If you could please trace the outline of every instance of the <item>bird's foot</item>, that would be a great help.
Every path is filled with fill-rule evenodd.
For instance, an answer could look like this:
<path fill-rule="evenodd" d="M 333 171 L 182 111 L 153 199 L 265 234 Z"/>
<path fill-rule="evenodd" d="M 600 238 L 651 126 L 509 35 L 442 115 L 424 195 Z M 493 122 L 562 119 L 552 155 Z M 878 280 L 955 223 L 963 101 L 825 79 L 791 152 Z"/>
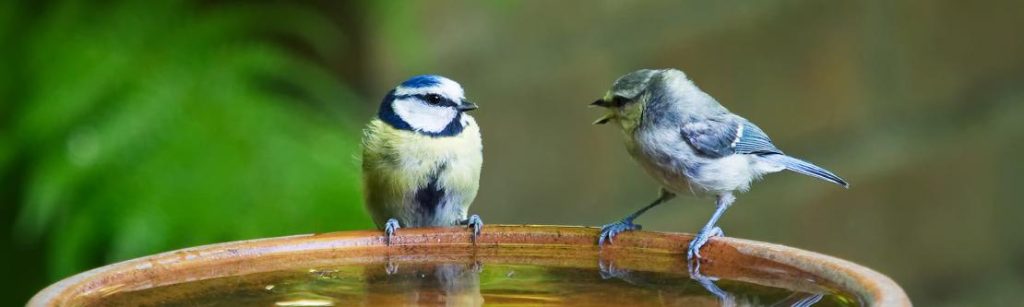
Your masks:
<path fill-rule="evenodd" d="M 637 230 L 641 230 L 642 226 L 638 224 L 634 224 L 630 218 L 628 218 L 617 222 L 608 224 L 602 226 L 601 232 L 599 238 L 599 246 L 603 246 L 605 242 L 612 244 L 613 238 L 620 233 L 627 231 Z"/>
<path fill-rule="evenodd" d="M 401 228 L 397 219 L 392 218 L 387 220 L 385 224 L 384 230 L 385 236 L 385 241 L 386 245 L 391 245 L 391 240 L 397 230 Z"/>
<path fill-rule="evenodd" d="M 717 226 L 709 229 L 705 228 L 698 232 L 696 236 L 690 242 L 687 252 L 687 258 L 688 262 L 693 260 L 700 261 L 701 257 L 700 252 L 700 248 L 708 242 L 710 238 L 714 237 L 723 236 L 724 234 L 720 227 Z M 697 267 L 699 271 L 699 264 L 698 262 Z"/>
<path fill-rule="evenodd" d="M 687 270 L 691 279 L 695 280 L 699 282 L 704 283 L 704 281 L 709 281 L 713 282 L 718 280 L 718 278 L 704 275 L 700 270 L 700 260 L 696 261 L 687 261 Z"/>
<path fill-rule="evenodd" d="M 482 220 L 478 215 L 474 214 L 467 219 L 461 222 L 461 224 L 466 225 L 472 228 L 472 241 L 475 245 L 477 239 L 481 233 L 482 228 L 484 224 Z"/>

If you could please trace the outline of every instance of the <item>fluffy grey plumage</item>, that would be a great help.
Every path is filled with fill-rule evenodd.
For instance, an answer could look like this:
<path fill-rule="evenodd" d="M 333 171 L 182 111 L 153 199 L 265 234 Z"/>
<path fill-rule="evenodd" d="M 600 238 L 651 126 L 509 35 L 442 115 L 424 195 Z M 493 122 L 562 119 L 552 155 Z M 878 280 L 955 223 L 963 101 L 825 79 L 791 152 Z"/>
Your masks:
<path fill-rule="evenodd" d="M 764 131 L 749 121 L 730 112 L 709 95 L 701 90 L 681 71 L 673 69 L 652 70 L 646 69 L 630 73 L 616 80 L 610 91 L 593 105 L 605 107 L 609 112 L 594 123 L 601 124 L 612 122 L 618 124 L 624 134 L 627 150 L 647 172 L 661 183 L 663 188 L 661 197 L 653 203 L 620 221 L 604 226 L 600 242 L 609 241 L 619 232 L 641 228 L 632 222 L 637 216 L 685 191 L 716 196 L 718 208 L 710 220 L 691 243 L 687 257 L 699 257 L 699 248 L 712 236 L 721 235 L 721 229 L 715 226 L 718 219 L 735 199 L 732 193 L 749 189 L 750 183 L 763 175 L 788 169 L 792 171 L 822 179 L 846 187 L 846 181 L 830 172 L 813 164 L 786 155 L 776 147 Z"/>

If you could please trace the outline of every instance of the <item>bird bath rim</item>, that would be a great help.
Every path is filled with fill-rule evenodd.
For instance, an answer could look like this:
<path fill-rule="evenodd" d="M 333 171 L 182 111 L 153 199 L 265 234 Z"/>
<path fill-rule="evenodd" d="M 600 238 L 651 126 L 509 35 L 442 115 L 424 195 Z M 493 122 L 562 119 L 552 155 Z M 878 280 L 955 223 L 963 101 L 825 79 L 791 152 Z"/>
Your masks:
<path fill-rule="evenodd" d="M 526 262 L 557 266 L 593 267 L 597 261 L 613 261 L 617 267 L 636 270 L 667 271 L 685 270 L 685 249 L 693 235 L 688 234 L 642 231 L 627 232 L 616 237 L 614 242 L 595 253 L 571 253 L 576 250 L 594 251 L 600 229 L 590 227 L 545 226 L 529 225 L 486 225 L 474 246 L 468 230 L 462 227 L 434 228 L 403 228 L 393 237 L 392 246 L 386 246 L 380 231 L 353 231 L 300 235 L 230 242 L 187 248 L 119 262 L 74 275 L 49 286 L 38 293 L 28 302 L 28 306 L 56 306 L 87 302 L 113 292 L 147 288 L 226 276 L 233 276 L 297 266 L 343 260 L 357 262 L 369 255 L 413 259 L 441 249 L 454 258 L 465 257 L 479 258 L 487 262 Z M 825 255 L 776 244 L 727 237 L 713 238 L 701 251 L 707 262 L 701 266 L 707 274 L 726 279 L 737 278 L 753 283 L 776 286 L 779 281 L 756 277 L 769 271 L 787 270 L 812 277 L 818 281 L 856 296 L 874 306 L 911 306 L 909 299 L 899 285 L 885 275 L 848 261 Z M 755 262 L 767 269 L 762 272 L 745 271 L 737 264 Z M 798 282 L 789 282 L 783 286 L 797 289 L 809 286 Z M 636 250 L 642 250 L 648 257 L 634 256 Z M 546 253 L 550 257 L 535 257 L 537 252 Z M 550 256 L 559 252 L 567 255 Z"/>

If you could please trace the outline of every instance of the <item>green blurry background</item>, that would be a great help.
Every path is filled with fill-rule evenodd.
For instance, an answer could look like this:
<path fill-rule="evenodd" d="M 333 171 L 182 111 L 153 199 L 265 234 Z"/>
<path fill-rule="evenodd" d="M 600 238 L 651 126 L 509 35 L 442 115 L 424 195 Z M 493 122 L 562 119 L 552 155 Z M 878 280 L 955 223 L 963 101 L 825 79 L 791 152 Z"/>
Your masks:
<path fill-rule="evenodd" d="M 358 149 L 360 130 L 388 89 L 412 74 L 438 73 L 462 82 L 469 98 L 483 106 L 475 115 L 484 131 L 485 163 L 480 194 L 472 210 L 490 223 L 598 225 L 612 221 L 654 199 L 658 186 L 630 160 L 614 127 L 589 125 L 601 112 L 584 107 L 602 94 L 617 76 L 639 68 L 678 67 L 732 110 L 760 124 L 785 151 L 832 169 L 852 182 L 850 191 L 794 174 L 773 175 L 743 196 L 719 224 L 732 236 L 781 243 L 843 257 L 891 275 L 922 306 L 1013 305 L 1024 290 L 1024 238 L 1022 230 L 1024 187 L 1024 62 L 1024 1 L 891 1 L 443 1 L 62 1 L 0 0 L 0 209 L 3 270 L 2 305 L 19 305 L 48 283 L 106 263 L 198 244 L 290 234 L 371 228 L 360 201 Z M 646 229 L 693 232 L 711 215 L 711 200 L 683 197 L 640 219 Z"/>

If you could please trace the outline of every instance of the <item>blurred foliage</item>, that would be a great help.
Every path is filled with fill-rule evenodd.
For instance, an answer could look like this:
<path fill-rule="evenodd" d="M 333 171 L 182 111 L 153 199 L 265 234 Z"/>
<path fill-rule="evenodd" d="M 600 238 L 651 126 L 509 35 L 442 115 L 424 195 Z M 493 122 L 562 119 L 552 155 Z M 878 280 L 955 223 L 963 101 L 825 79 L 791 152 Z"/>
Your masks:
<path fill-rule="evenodd" d="M 336 38 L 342 34 L 336 25 L 313 10 L 289 4 L 200 3 L 169 1 L 106 1 L 100 10 L 87 1 L 5 1 L 0 12 L 0 38 L 3 42 L 1 96 L 5 98 L 0 126 L 0 169 L 6 184 L 19 187 L 3 198 L 20 206 L 14 227 L 20 245 L 46 240 L 48 279 L 53 280 L 104 263 L 182 247 L 213 242 L 318 231 L 365 228 L 370 226 L 361 208 L 356 157 L 360 123 L 351 123 L 346 115 L 356 97 L 329 72 L 287 48 L 284 41 L 312 51 L 311 57 L 326 61 L 340 53 Z"/>

